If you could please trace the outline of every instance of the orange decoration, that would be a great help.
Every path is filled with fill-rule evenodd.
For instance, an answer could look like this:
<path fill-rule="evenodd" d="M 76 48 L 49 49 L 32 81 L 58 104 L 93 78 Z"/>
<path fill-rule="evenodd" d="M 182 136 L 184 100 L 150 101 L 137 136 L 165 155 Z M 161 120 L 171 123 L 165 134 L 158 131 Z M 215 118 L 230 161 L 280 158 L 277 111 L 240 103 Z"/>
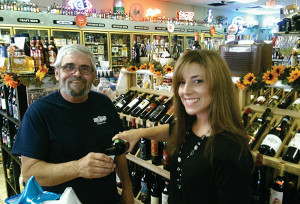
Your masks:
<path fill-rule="evenodd" d="M 87 20 L 86 16 L 82 14 L 78 14 L 77 16 L 76 14 L 75 20 L 76 24 L 80 27 L 82 27 L 86 26 L 87 22 Z"/>
<path fill-rule="evenodd" d="M 211 27 L 210 30 L 210 35 L 214 35 L 215 33 L 215 27 Z"/>

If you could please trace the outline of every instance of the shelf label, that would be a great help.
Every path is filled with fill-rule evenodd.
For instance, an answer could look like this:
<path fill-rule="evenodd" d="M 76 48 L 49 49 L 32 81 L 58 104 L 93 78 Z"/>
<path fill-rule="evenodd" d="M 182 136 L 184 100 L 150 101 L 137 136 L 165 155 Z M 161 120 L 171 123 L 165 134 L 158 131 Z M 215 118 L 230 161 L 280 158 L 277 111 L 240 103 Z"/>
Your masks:
<path fill-rule="evenodd" d="M 120 25 L 112 24 L 112 28 L 117 28 L 124 29 L 128 29 L 128 26 L 126 25 Z"/>
<path fill-rule="evenodd" d="M 66 25 L 75 25 L 75 22 L 73 21 L 65 21 L 57 20 L 53 20 L 54 25 L 55 24 Z"/>
<path fill-rule="evenodd" d="M 17 18 L 18 23 L 19 22 L 26 23 L 40 23 L 40 20 L 38 19 L 22 18 Z"/>
<path fill-rule="evenodd" d="M 105 27 L 105 24 L 103 23 L 87 23 L 86 26 L 100 27 Z"/>
<path fill-rule="evenodd" d="M 155 27 L 155 30 L 162 30 L 167 31 L 167 27 Z"/>
<path fill-rule="evenodd" d="M 187 29 L 187 32 L 197 32 L 197 30 L 193 29 Z"/>
<path fill-rule="evenodd" d="M 141 30 L 149 30 L 149 27 L 147 26 L 134 26 L 134 29 Z"/>
<path fill-rule="evenodd" d="M 0 21 L 3 21 L 4 20 L 3 17 L 0 17 Z"/>
<path fill-rule="evenodd" d="M 185 29 L 181 28 L 175 28 L 174 31 L 177 32 L 185 32 Z"/>

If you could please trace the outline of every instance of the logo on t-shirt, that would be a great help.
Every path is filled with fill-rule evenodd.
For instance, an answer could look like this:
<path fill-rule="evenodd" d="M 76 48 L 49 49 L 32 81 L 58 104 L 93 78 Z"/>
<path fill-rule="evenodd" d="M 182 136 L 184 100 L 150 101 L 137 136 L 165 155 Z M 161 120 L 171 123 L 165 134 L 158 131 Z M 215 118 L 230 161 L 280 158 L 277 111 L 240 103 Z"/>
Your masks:
<path fill-rule="evenodd" d="M 105 116 L 99 116 L 95 118 L 93 118 L 94 123 L 97 123 L 97 125 L 105 124 L 107 119 L 107 117 Z"/>

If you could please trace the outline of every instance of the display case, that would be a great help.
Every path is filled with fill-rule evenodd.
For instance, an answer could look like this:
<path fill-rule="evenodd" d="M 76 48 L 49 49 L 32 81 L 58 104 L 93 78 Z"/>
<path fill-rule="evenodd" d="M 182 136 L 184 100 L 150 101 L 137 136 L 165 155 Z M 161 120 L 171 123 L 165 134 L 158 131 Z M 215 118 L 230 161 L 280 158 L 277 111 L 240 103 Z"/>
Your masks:
<path fill-rule="evenodd" d="M 14 27 L 14 34 L 21 34 L 25 33 L 29 34 L 30 38 L 33 37 L 40 36 L 43 41 L 45 38 L 49 38 L 46 40 L 49 40 L 50 29 L 46 29 L 33 27 L 25 27 L 27 28 L 21 27 Z"/>
<path fill-rule="evenodd" d="M 164 56 L 165 52 L 166 52 L 170 53 L 169 40 L 169 35 L 165 34 L 153 34 L 152 39 L 153 47 L 152 52 L 153 50 L 153 56 L 152 56 L 154 60 L 159 61 L 160 61 L 160 58 L 164 58 Z"/>
<path fill-rule="evenodd" d="M 0 44 L 7 45 L 11 44 L 10 43 L 10 39 L 12 32 L 12 28 L 10 27 L 0 27 Z"/>
<path fill-rule="evenodd" d="M 132 45 L 134 42 L 133 38 L 137 40 L 137 44 L 140 48 L 140 63 L 141 63 L 145 62 L 150 61 L 151 51 L 151 33 L 133 33 Z"/>
<path fill-rule="evenodd" d="M 55 29 L 51 29 L 51 37 L 52 35 L 54 37 L 54 41 L 58 49 L 63 46 L 65 45 L 76 44 L 81 44 L 81 34 L 80 30 L 76 29 L 72 30 L 67 30 Z"/>
<path fill-rule="evenodd" d="M 183 53 L 184 51 L 184 40 L 185 36 L 181 34 L 171 34 L 170 39 L 170 53 L 174 52 L 173 51 L 174 41 L 175 43 L 174 38 L 175 40 L 174 36 L 177 35 L 177 45 L 178 51 L 179 53 Z"/>

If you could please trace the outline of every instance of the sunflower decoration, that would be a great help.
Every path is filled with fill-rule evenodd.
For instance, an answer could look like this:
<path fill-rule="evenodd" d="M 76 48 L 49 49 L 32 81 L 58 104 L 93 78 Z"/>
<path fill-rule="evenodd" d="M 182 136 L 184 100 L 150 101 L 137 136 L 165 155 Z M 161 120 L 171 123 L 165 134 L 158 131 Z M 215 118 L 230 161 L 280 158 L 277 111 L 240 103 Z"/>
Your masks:
<path fill-rule="evenodd" d="M 236 85 L 236 86 L 244 91 L 245 89 L 246 91 L 247 86 L 239 80 L 235 83 Z"/>
<path fill-rule="evenodd" d="M 138 69 L 138 67 L 136 66 L 131 65 L 130 67 L 129 65 L 128 71 L 135 73 Z"/>
<path fill-rule="evenodd" d="M 168 65 L 168 64 L 164 66 L 164 72 L 167 73 L 172 73 L 174 69 L 174 67 L 170 65 Z"/>
<path fill-rule="evenodd" d="M 300 91 L 300 69 L 298 68 L 296 68 L 290 72 L 290 76 L 286 78 L 288 79 L 288 84 L 295 90 L 296 90 Z"/>
<path fill-rule="evenodd" d="M 6 74 L 5 76 L 4 74 L 4 83 L 8 86 L 13 87 L 11 88 L 16 88 L 19 84 L 19 82 L 14 79 L 13 75 Z"/>
<path fill-rule="evenodd" d="M 276 73 L 272 71 L 268 70 L 270 71 L 267 71 L 267 72 L 263 74 L 262 81 L 263 81 L 267 84 L 273 85 L 278 81 L 278 77 Z"/>
<path fill-rule="evenodd" d="M 152 61 L 148 63 L 149 69 L 154 76 L 156 77 L 163 76 L 165 74 L 164 67 L 160 64 L 161 63 L 155 60 L 152 60 Z"/>
<path fill-rule="evenodd" d="M 245 75 L 243 82 L 244 85 L 252 85 L 253 83 L 257 83 L 256 78 L 253 73 L 247 73 L 249 74 Z"/>
<path fill-rule="evenodd" d="M 237 87 L 243 90 L 248 90 L 252 92 L 256 92 L 262 88 L 265 87 L 266 83 L 262 81 L 262 74 L 258 74 L 256 77 L 254 74 L 255 73 L 248 73 L 244 76 L 240 77 L 240 78 L 235 84 Z"/>
<path fill-rule="evenodd" d="M 35 78 L 39 80 L 40 81 L 42 81 L 47 73 L 48 73 L 48 67 L 47 69 L 46 65 L 40 67 L 39 68 L 36 73 L 35 76 Z"/>
<path fill-rule="evenodd" d="M 145 63 L 141 65 L 140 65 L 139 69 L 142 70 L 147 70 L 148 69 L 148 65 L 149 64 Z"/>
<path fill-rule="evenodd" d="M 124 69 L 131 72 L 135 72 L 134 73 L 139 69 L 140 65 L 139 63 L 133 61 L 133 60 L 129 60 L 131 61 L 126 62 L 123 66 Z"/>
<path fill-rule="evenodd" d="M 277 75 L 278 76 L 279 76 L 284 73 L 285 67 L 283 65 L 280 65 L 276 66 L 272 66 L 272 72 L 276 73 Z"/>

